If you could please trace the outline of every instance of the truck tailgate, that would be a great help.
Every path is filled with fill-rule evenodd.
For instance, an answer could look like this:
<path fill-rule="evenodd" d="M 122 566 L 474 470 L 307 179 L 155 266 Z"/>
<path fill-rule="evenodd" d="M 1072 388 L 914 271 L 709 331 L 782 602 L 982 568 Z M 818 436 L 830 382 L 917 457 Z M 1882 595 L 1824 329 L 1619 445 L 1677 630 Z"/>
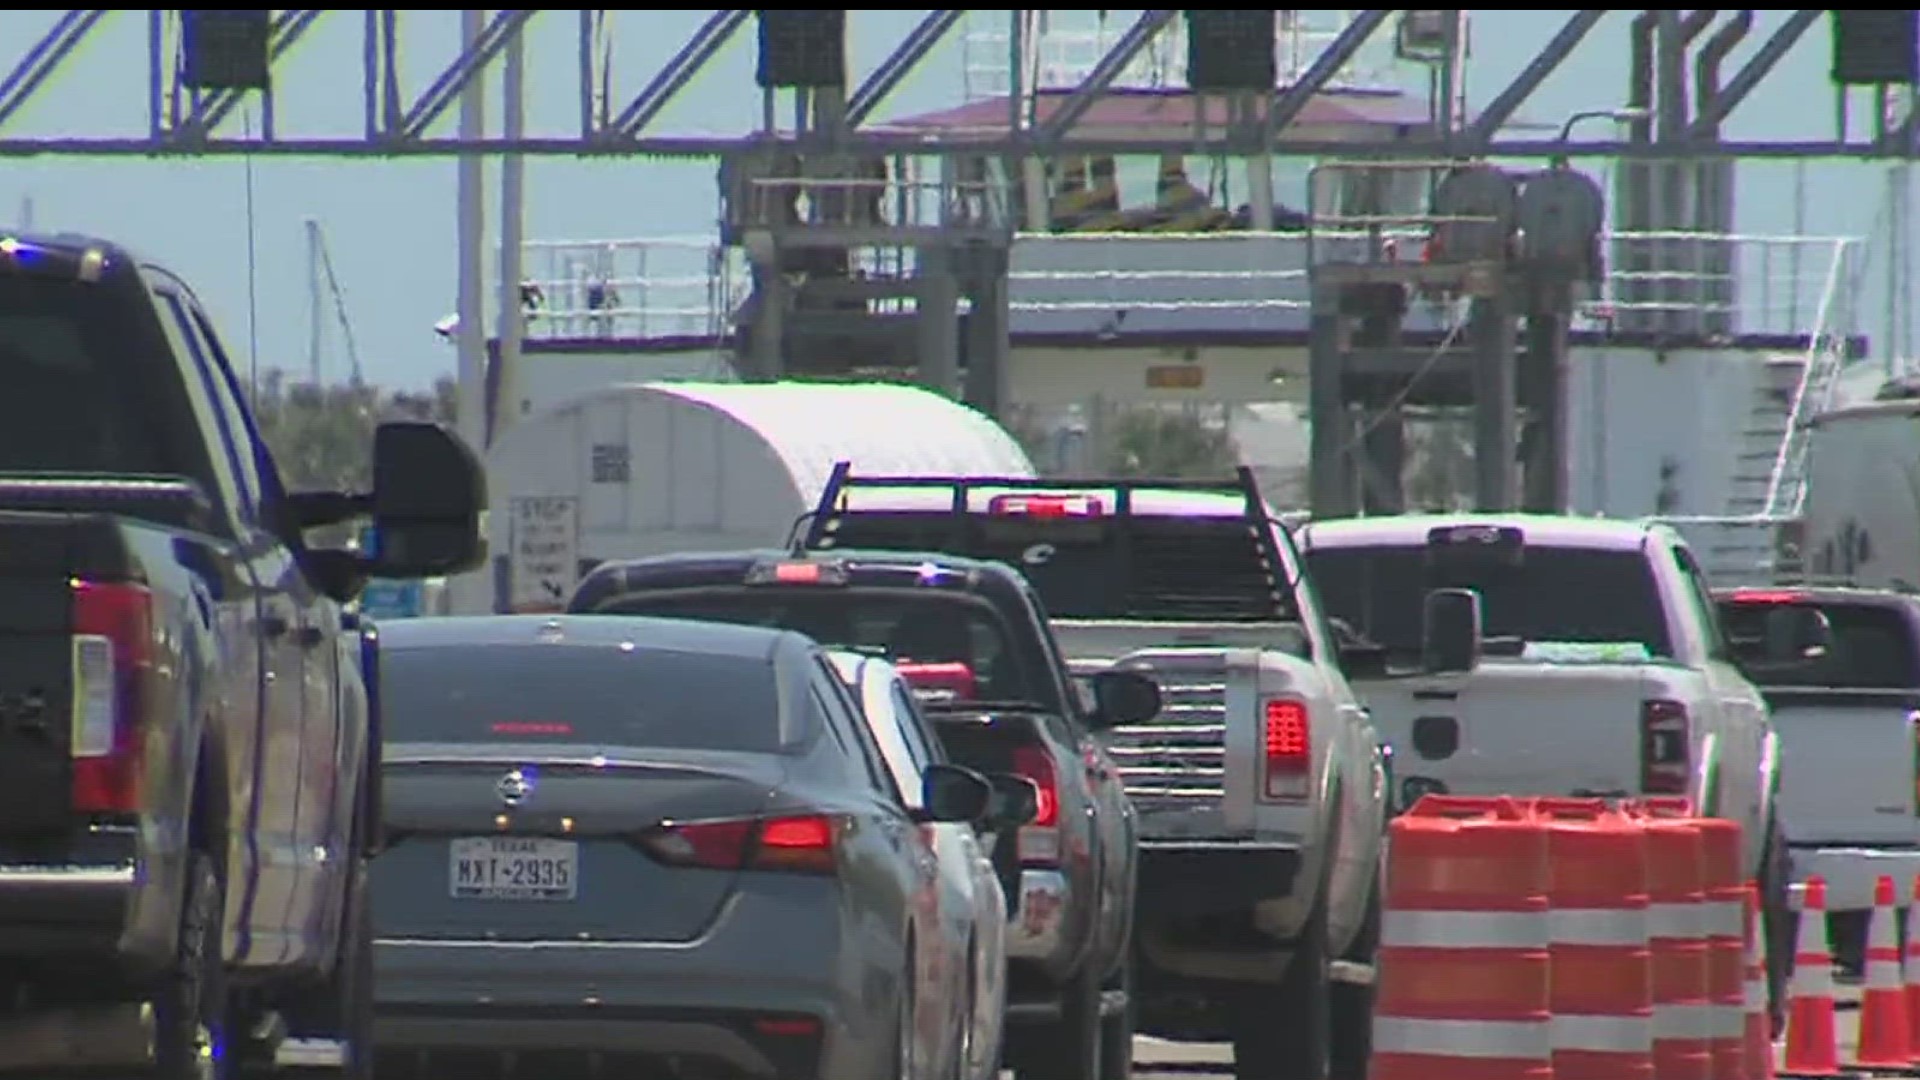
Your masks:
<path fill-rule="evenodd" d="M 1781 782 L 1782 817 L 1795 844 L 1912 845 L 1920 841 L 1920 823 L 1915 804 L 1915 732 L 1911 716 L 1920 706 L 1920 695 L 1910 691 L 1763 687 L 1779 737 L 1784 765 Z"/>
<path fill-rule="evenodd" d="M 1356 683 L 1382 737 L 1393 746 L 1396 779 L 1403 804 L 1425 793 L 1555 795 L 1638 792 L 1640 785 L 1640 707 L 1645 698 L 1661 696 L 1659 678 L 1644 666 L 1604 664 L 1565 665 L 1489 660 L 1465 676 L 1417 676 Z"/>

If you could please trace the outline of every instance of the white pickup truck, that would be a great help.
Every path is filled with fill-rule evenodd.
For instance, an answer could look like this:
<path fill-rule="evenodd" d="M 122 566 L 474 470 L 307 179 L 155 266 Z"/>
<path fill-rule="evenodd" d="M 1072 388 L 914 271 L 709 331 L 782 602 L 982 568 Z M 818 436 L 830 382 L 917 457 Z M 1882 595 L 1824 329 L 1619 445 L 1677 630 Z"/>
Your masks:
<path fill-rule="evenodd" d="M 1426 793 L 1598 796 L 1687 795 L 1708 813 L 1737 821 L 1744 827 L 1748 873 L 1762 884 L 1774 942 L 1788 925 L 1786 850 L 1776 812 L 1780 753 L 1764 699 L 1738 667 L 1698 563 L 1678 532 L 1657 523 L 1528 515 L 1408 515 L 1307 523 L 1295 533 L 1325 610 L 1381 652 L 1370 677 L 1348 668 L 1383 737 L 1390 743 L 1402 807 Z M 1774 997 L 1785 966 L 1776 963 Z"/>
<path fill-rule="evenodd" d="M 1875 881 L 1882 873 L 1894 877 L 1904 897 L 1920 867 L 1920 637 L 1920 599 L 1900 593 L 1838 588 L 1763 587 L 1717 590 L 1722 621 L 1745 670 L 1768 700 L 1785 759 L 1779 800 L 1796 878 L 1817 874 L 1827 880 L 1830 933 L 1840 965 L 1857 970 L 1861 964 Z"/>
<path fill-rule="evenodd" d="M 1232 1039 L 1242 1080 L 1364 1076 L 1371 1038 L 1371 972 L 1379 926 L 1379 879 L 1388 802 L 1386 755 L 1341 670 L 1337 641 L 1303 582 L 1297 551 L 1246 471 L 1229 484 L 913 477 L 849 477 L 837 468 L 807 533 L 812 548 L 935 551 L 1006 562 L 1029 579 L 1071 667 L 1084 675 L 1113 665 L 1150 675 L 1161 686 L 1161 711 L 1148 723 L 1115 728 L 1102 737 L 1138 816 L 1140 867 L 1135 933 L 1137 1031 L 1175 1039 Z"/>

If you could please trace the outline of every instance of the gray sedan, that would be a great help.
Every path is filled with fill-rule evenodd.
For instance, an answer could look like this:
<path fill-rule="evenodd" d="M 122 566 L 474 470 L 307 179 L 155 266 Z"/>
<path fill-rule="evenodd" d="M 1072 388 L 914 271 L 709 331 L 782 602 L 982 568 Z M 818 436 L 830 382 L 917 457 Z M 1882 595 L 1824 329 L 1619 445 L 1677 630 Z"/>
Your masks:
<path fill-rule="evenodd" d="M 382 629 L 376 682 L 384 731 L 386 848 L 371 873 L 376 929 L 376 1031 L 382 1066 L 478 1076 L 494 1058 L 529 1076 L 595 1058 L 613 1076 L 665 1067 L 748 1077 L 869 1080 L 931 1077 L 952 1018 L 963 1009 L 961 980 L 936 978 L 938 866 L 919 823 L 981 819 L 992 789 L 977 773 L 947 765 L 927 769 L 913 809 L 896 793 L 883 756 L 840 676 L 816 644 L 794 632 L 621 616 L 502 616 L 409 620 Z"/>

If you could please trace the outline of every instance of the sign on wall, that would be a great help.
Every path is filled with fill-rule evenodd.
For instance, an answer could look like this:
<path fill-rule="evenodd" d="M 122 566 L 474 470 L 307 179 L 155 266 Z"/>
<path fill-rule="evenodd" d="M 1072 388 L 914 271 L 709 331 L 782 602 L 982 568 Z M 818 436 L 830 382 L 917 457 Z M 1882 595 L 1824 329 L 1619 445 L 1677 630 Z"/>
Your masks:
<path fill-rule="evenodd" d="M 559 612 L 577 581 L 579 562 L 579 529 L 578 500 L 570 496 L 513 498 L 512 502 L 510 588 L 510 610 L 517 613 Z"/>

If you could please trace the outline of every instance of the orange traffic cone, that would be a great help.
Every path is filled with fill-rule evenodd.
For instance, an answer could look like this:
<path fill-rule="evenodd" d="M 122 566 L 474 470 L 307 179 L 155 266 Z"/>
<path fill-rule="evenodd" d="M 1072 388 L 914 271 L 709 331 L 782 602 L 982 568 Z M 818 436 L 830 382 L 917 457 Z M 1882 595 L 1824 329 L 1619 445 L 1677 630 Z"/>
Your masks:
<path fill-rule="evenodd" d="M 1794 968 L 1791 985 L 1784 1072 L 1801 1076 L 1839 1076 L 1832 960 L 1827 941 L 1824 878 L 1812 875 L 1804 884 L 1804 899 L 1798 925 Z"/>
<path fill-rule="evenodd" d="M 1896 893 L 1892 877 L 1883 874 L 1877 878 L 1866 953 L 1865 976 L 1860 1012 L 1856 1063 L 1866 1066 L 1906 1068 L 1910 1059 L 1907 1013 L 1894 911 Z"/>
<path fill-rule="evenodd" d="M 1768 1005 L 1766 936 L 1757 882 L 1747 883 L 1744 1039 L 1746 1080 L 1773 1080 L 1774 1053 L 1770 1035 L 1770 1015 Z"/>
<path fill-rule="evenodd" d="M 1920 875 L 1916 875 L 1912 886 L 1911 899 L 1906 911 L 1905 922 L 1906 951 L 1903 972 L 1909 1036 L 1909 1049 L 1916 1063 L 1920 1063 Z"/>

